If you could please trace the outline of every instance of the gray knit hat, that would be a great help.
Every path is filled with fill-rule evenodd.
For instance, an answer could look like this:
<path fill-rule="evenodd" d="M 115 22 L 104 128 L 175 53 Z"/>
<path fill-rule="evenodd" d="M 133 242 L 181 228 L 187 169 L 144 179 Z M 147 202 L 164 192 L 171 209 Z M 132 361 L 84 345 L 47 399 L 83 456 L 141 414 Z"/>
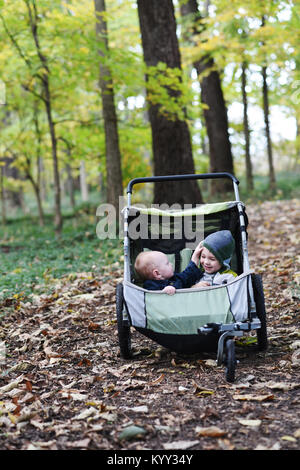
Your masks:
<path fill-rule="evenodd" d="M 205 247 L 214 255 L 223 267 L 230 268 L 230 263 L 233 252 L 235 247 L 235 243 L 231 233 L 229 230 L 223 230 L 211 234 L 206 237 L 202 244 Z"/>

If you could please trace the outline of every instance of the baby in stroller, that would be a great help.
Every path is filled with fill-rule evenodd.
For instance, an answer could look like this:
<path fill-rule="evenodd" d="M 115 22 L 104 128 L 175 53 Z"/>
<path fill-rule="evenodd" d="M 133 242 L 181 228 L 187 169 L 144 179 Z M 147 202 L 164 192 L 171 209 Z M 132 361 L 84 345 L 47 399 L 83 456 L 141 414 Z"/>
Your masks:
<path fill-rule="evenodd" d="M 135 267 L 136 271 L 144 281 L 143 287 L 148 290 L 162 290 L 162 292 L 172 295 L 179 289 L 193 287 L 206 287 L 212 285 L 226 284 L 235 278 L 238 275 L 230 269 L 230 262 L 235 246 L 233 237 L 229 230 L 223 230 L 208 235 L 196 248 L 188 265 L 185 270 L 180 273 L 174 273 L 173 267 L 166 254 L 156 251 L 141 252 L 136 258 Z M 197 268 L 200 260 L 201 268 Z"/>

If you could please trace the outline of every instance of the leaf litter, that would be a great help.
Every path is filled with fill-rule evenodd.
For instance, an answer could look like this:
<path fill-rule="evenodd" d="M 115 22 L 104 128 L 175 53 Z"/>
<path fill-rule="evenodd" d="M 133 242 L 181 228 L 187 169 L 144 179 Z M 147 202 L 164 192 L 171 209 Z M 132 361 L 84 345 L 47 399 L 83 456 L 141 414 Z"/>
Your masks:
<path fill-rule="evenodd" d="M 120 359 L 115 314 L 115 287 L 122 280 L 122 267 L 117 261 L 112 268 L 108 266 L 102 276 L 94 273 L 78 273 L 58 280 L 52 294 L 35 295 L 32 299 L 25 299 L 21 294 L 5 300 L 1 307 L 0 343 L 5 351 L 0 357 L 0 449 L 13 450 L 114 449 L 215 450 L 263 449 L 278 450 L 299 448 L 299 383 L 300 351 L 299 304 L 300 299 L 299 272 L 299 200 L 268 202 L 247 207 L 250 224 L 248 230 L 251 267 L 263 276 L 268 323 L 269 349 L 265 352 L 255 352 L 255 339 L 237 342 L 236 349 L 238 361 L 235 384 L 226 383 L 223 367 L 218 367 L 212 354 L 185 356 L 168 351 L 132 330 L 134 357 L 130 362 Z"/>

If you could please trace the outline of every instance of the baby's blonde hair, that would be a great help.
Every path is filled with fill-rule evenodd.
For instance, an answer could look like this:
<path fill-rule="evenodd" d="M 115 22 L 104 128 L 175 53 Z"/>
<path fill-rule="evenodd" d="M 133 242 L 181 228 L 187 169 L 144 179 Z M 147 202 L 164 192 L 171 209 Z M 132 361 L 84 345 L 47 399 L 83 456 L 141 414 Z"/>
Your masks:
<path fill-rule="evenodd" d="M 142 252 L 137 256 L 134 267 L 139 276 L 144 280 L 151 279 L 153 276 L 153 270 L 154 270 L 156 266 L 156 262 L 155 255 L 159 252 L 151 251 L 145 251 L 147 252 Z"/>

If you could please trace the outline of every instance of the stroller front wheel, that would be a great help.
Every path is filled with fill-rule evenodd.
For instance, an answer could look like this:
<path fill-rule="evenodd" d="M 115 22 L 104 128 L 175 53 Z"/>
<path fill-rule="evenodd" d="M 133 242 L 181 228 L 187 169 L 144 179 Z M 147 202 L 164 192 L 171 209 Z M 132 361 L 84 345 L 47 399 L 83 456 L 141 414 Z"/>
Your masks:
<path fill-rule="evenodd" d="M 234 340 L 231 339 L 226 341 L 226 380 L 229 382 L 234 382 L 235 376 L 236 361 L 235 352 L 235 345 Z"/>
<path fill-rule="evenodd" d="M 116 309 L 117 323 L 119 343 L 121 357 L 125 359 L 129 359 L 132 355 L 131 346 L 131 337 L 130 328 L 129 324 L 125 323 L 123 314 L 124 308 L 123 284 L 121 283 L 117 285 L 116 292 Z"/>
<path fill-rule="evenodd" d="M 252 277 L 253 288 L 254 294 L 254 298 L 256 305 L 257 315 L 261 323 L 261 328 L 257 330 L 257 339 L 258 351 L 262 351 L 266 350 L 268 345 L 267 332 L 267 328 L 266 315 L 264 295 L 262 280 L 260 275 L 253 274 Z"/>

